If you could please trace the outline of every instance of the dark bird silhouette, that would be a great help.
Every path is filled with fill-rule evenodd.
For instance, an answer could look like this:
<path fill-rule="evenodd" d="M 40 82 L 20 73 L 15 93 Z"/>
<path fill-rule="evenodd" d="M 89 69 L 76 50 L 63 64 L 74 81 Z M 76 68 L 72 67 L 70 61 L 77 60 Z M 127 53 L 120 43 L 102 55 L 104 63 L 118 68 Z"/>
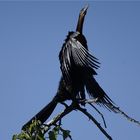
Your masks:
<path fill-rule="evenodd" d="M 76 98 L 85 99 L 85 88 L 90 97 L 91 98 L 95 99 L 97 103 L 103 105 L 109 109 L 115 112 L 114 108 L 113 107 L 113 102 L 107 95 L 100 86 L 97 82 L 94 77 L 94 75 L 97 75 L 96 71 L 94 70 L 99 68 L 99 63 L 97 58 L 95 57 L 89 52 L 86 39 L 82 32 L 83 28 L 84 19 L 87 12 L 88 6 L 85 6 L 81 11 L 79 17 L 77 25 L 76 32 L 69 32 L 69 33 L 61 50 L 59 56 L 61 66 L 60 66 L 64 80 L 67 86 L 68 87 L 72 87 L 72 91 L 71 93 L 73 98 Z"/>
<path fill-rule="evenodd" d="M 69 32 L 60 52 L 59 57 L 60 63 L 60 67 L 62 72 L 62 76 L 60 80 L 59 85 L 57 92 L 55 96 L 49 104 L 47 105 L 38 113 L 28 122 L 23 126 L 23 130 L 27 125 L 31 124 L 33 119 L 35 119 L 40 120 L 42 124 L 43 123 L 47 120 L 52 113 L 56 106 L 59 102 L 61 103 L 67 100 L 77 101 L 78 100 L 84 100 L 85 98 L 85 94 L 86 90 L 87 92 L 90 96 L 90 98 L 96 99 L 96 102 L 115 112 L 115 110 L 113 107 L 113 103 L 112 101 L 98 84 L 94 77 L 97 74 L 95 70 L 99 68 L 99 64 L 98 59 L 91 54 L 88 50 L 87 42 L 82 32 L 83 28 L 84 19 L 87 12 L 88 6 L 85 6 L 80 12 L 76 30 L 75 32 Z"/>

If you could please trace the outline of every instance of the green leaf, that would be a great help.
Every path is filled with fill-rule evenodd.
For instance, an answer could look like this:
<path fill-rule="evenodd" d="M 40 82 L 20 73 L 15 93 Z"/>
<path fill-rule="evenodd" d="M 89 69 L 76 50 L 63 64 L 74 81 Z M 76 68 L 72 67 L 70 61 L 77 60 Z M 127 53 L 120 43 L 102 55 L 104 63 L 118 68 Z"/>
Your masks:
<path fill-rule="evenodd" d="M 57 136 L 55 131 L 49 131 L 48 135 L 49 133 L 49 139 L 52 140 L 57 140 Z"/>
<path fill-rule="evenodd" d="M 38 135 L 37 140 L 44 140 L 46 139 L 42 136 Z"/>
<path fill-rule="evenodd" d="M 17 136 L 18 135 L 13 135 L 12 140 L 16 140 Z"/>
<path fill-rule="evenodd" d="M 70 131 L 68 130 L 63 130 L 63 138 L 64 140 L 68 138 L 71 138 Z"/>

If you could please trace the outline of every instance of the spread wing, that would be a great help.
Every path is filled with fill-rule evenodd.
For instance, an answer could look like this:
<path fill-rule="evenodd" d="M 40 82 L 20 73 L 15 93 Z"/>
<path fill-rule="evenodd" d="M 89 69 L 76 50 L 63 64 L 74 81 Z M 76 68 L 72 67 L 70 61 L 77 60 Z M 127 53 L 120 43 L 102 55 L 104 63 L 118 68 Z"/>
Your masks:
<path fill-rule="evenodd" d="M 59 56 L 60 60 L 61 68 L 64 78 L 65 76 L 67 80 L 69 80 L 71 76 L 71 74 L 73 67 L 81 67 L 83 69 L 93 71 L 95 75 L 96 73 L 94 69 L 98 69 L 100 63 L 99 63 L 97 58 L 95 57 L 88 51 L 86 41 L 81 40 L 86 38 L 84 38 L 84 37 L 76 32 L 71 35 L 69 34 L 67 38 L 65 43 L 64 43 L 61 51 Z M 81 38 L 79 37 L 81 36 Z"/>

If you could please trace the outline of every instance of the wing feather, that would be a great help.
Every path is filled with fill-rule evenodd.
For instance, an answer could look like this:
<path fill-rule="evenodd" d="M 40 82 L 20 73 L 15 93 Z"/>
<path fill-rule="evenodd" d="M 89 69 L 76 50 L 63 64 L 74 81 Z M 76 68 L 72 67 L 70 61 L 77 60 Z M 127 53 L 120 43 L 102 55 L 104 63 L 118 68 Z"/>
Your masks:
<path fill-rule="evenodd" d="M 74 33 L 70 35 L 68 35 L 68 36 L 65 43 L 64 43 L 61 51 L 59 56 L 60 58 L 61 65 L 61 69 L 63 74 L 66 79 L 70 81 L 72 69 L 76 66 L 76 67 L 80 67 L 87 70 L 89 69 L 90 71 L 91 69 L 95 72 L 93 73 L 97 73 L 93 70 L 99 68 L 99 64 L 98 59 L 91 54 L 87 48 L 87 44 L 84 44 L 80 42 L 77 38 L 77 37 L 79 34 Z"/>
<path fill-rule="evenodd" d="M 72 52 L 76 58 L 75 59 L 77 58 L 78 61 L 79 59 L 79 64 L 81 64 L 80 60 L 78 57 L 80 56 L 82 58 L 81 61 L 82 60 L 84 65 L 83 66 L 89 67 L 97 69 L 99 68 L 99 64 L 101 64 L 97 61 L 98 59 L 92 55 L 91 54 L 79 41 L 74 38 L 71 38 L 71 46 L 73 51 Z M 78 53 L 75 53 L 76 52 Z"/>

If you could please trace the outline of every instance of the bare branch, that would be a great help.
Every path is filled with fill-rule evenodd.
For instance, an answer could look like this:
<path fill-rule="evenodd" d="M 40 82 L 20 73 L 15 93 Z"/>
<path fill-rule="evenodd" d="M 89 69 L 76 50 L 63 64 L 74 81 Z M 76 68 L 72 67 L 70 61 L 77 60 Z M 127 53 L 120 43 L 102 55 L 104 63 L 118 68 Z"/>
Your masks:
<path fill-rule="evenodd" d="M 93 99 L 87 99 L 83 100 L 79 100 L 78 102 L 72 102 L 72 104 L 70 106 L 66 105 L 64 106 L 66 107 L 63 112 L 60 113 L 54 118 L 48 122 L 46 123 L 48 124 L 44 125 L 43 130 L 44 135 L 51 127 L 52 126 L 56 126 L 59 121 L 61 125 L 61 122 L 62 118 L 66 116 L 68 114 L 72 112 L 72 111 L 77 109 L 78 110 L 87 116 L 100 130 L 109 140 L 112 140 L 112 138 L 104 129 L 100 124 L 86 109 L 82 108 L 81 107 L 79 103 L 87 103 L 93 107 L 101 116 L 103 120 L 105 126 L 106 128 L 106 125 L 105 120 L 103 114 L 91 103 L 96 103 L 96 99 L 92 100 Z M 118 108 L 119 107 L 112 106 L 112 108 L 116 110 L 116 113 L 120 113 L 121 114 L 128 119 L 128 120 L 137 124 L 140 125 L 140 122 L 130 117 L 125 113 Z"/>
<path fill-rule="evenodd" d="M 90 105 L 101 115 L 105 128 L 107 128 L 107 127 L 103 114 L 91 103 L 88 104 Z"/>
<path fill-rule="evenodd" d="M 106 137 L 110 140 L 112 140 L 111 136 L 101 127 L 100 123 L 98 123 L 94 117 L 84 109 L 80 107 L 78 108 L 77 109 L 83 113 L 91 120 L 92 120 L 93 123 L 96 124 L 96 125 Z"/>
<path fill-rule="evenodd" d="M 74 102 L 69 106 L 67 107 L 66 108 L 64 111 L 57 115 L 57 116 L 47 123 L 43 129 L 43 133 L 46 133 L 50 128 L 50 127 L 54 125 L 55 126 L 57 122 L 58 122 L 65 116 L 71 112 L 76 109 L 83 113 L 91 120 L 92 120 L 92 122 L 96 124 L 96 125 L 106 137 L 110 140 L 112 140 L 111 136 L 101 127 L 100 123 L 98 123 L 94 117 L 89 113 L 86 111 L 86 109 L 81 108 L 79 104 Z"/>
<path fill-rule="evenodd" d="M 54 118 L 48 122 L 47 123 L 45 126 L 45 128 L 43 128 L 43 133 L 45 133 L 49 130 L 51 126 L 56 125 L 57 122 L 61 121 L 62 118 L 71 112 L 76 109 L 76 107 L 74 103 L 73 102 L 70 106 L 66 107 L 66 109 L 62 112 L 60 113 Z"/>

